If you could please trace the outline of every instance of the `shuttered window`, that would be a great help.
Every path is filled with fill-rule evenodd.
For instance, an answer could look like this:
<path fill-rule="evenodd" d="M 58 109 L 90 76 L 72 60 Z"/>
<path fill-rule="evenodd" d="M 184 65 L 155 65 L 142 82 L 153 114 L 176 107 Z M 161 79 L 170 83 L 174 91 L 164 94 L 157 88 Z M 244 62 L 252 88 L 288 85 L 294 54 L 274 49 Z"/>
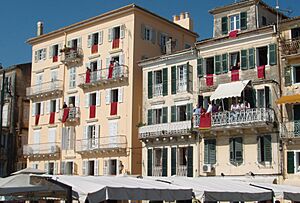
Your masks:
<path fill-rule="evenodd" d="M 221 74 L 221 56 L 220 55 L 216 55 L 215 58 L 215 73 L 217 74 Z"/>
<path fill-rule="evenodd" d="M 203 58 L 198 58 L 197 61 L 197 76 L 199 77 L 203 77 L 204 73 L 203 75 Z"/>
<path fill-rule="evenodd" d="M 186 155 L 188 155 L 187 160 L 187 177 L 193 177 L 193 148 L 194 147 L 190 146 L 186 149 L 188 150 L 188 154 Z"/>
<path fill-rule="evenodd" d="M 224 35 L 228 33 L 228 20 L 227 15 L 226 17 L 222 17 L 221 22 L 222 20 L 221 24 L 222 22 L 221 28 L 222 26 L 222 34 Z"/>
<path fill-rule="evenodd" d="M 192 119 L 193 107 L 192 105 L 194 104 L 190 103 L 186 105 L 187 113 L 186 111 L 187 116 L 187 120 L 191 120 Z"/>
<path fill-rule="evenodd" d="M 176 118 L 176 106 L 171 106 L 171 122 L 176 122 L 177 121 Z"/>
<path fill-rule="evenodd" d="M 231 138 L 229 139 L 230 151 L 230 162 L 233 164 L 239 164 L 243 163 L 243 139 L 240 137 L 236 137 L 238 138 Z"/>
<path fill-rule="evenodd" d="M 162 161 L 162 176 L 167 176 L 167 172 L 168 166 L 167 168 L 168 158 L 168 150 L 167 148 L 163 148 Z"/>
<path fill-rule="evenodd" d="M 291 66 L 286 66 L 284 69 L 284 76 L 285 82 L 285 86 L 290 86 L 292 83 L 292 77 L 291 72 L 292 74 L 291 69 L 292 71 Z"/>
<path fill-rule="evenodd" d="M 248 69 L 248 61 L 247 50 L 241 50 L 241 69 L 244 70 Z"/>
<path fill-rule="evenodd" d="M 162 72 L 163 84 L 163 96 L 168 95 L 168 68 L 164 68 Z"/>
<path fill-rule="evenodd" d="M 249 50 L 248 48 L 248 54 L 249 68 L 251 69 L 255 68 L 255 49 L 254 48 L 250 48 Z"/>
<path fill-rule="evenodd" d="M 241 25 L 241 30 L 246 30 L 247 28 L 247 12 L 242 12 L 240 13 Z"/>
<path fill-rule="evenodd" d="M 214 139 L 208 139 L 204 141 L 204 163 L 207 164 L 215 164 L 216 162 L 216 140 Z"/>
<path fill-rule="evenodd" d="M 271 139 L 271 135 L 264 135 L 266 136 L 262 136 L 258 137 L 258 147 L 257 145 L 258 153 L 258 161 L 259 163 L 270 162 L 271 164 L 272 158 L 272 150 Z"/>
<path fill-rule="evenodd" d="M 163 107 L 162 110 L 162 122 L 164 123 L 168 123 L 168 107 Z"/>
<path fill-rule="evenodd" d="M 226 53 L 227 54 L 222 54 L 222 69 L 223 73 L 227 73 L 228 71 L 228 54 Z"/>
<path fill-rule="evenodd" d="M 152 167 L 153 163 L 152 159 L 153 157 L 152 156 L 153 150 L 152 149 L 148 149 L 148 156 L 147 154 L 148 158 L 147 164 L 148 166 L 147 171 L 147 175 L 150 176 L 152 176 Z"/>
<path fill-rule="evenodd" d="M 176 66 L 172 66 L 171 69 L 171 92 L 172 94 L 176 94 Z"/>
<path fill-rule="evenodd" d="M 189 66 L 189 61 L 187 64 L 187 78 L 186 76 L 187 84 L 187 91 L 191 93 L 192 93 L 193 87 L 193 68 L 190 64 Z"/>
<path fill-rule="evenodd" d="M 152 75 L 153 77 L 153 72 L 151 71 L 149 72 L 148 73 L 148 97 L 150 100 L 153 96 L 153 80 Z"/>
<path fill-rule="evenodd" d="M 287 154 L 287 173 L 292 174 L 295 172 L 295 168 L 294 159 L 295 153 L 292 151 L 288 151 Z"/>
<path fill-rule="evenodd" d="M 148 125 L 152 125 L 153 121 L 152 123 L 153 120 L 152 115 L 152 109 L 149 109 L 148 112 L 147 116 L 148 120 Z"/>
<path fill-rule="evenodd" d="M 269 65 L 276 65 L 277 63 L 277 50 L 276 46 L 277 48 L 276 44 L 270 44 L 269 47 Z"/>
<path fill-rule="evenodd" d="M 177 149 L 176 147 L 172 147 L 171 150 L 171 175 L 176 175 L 176 171 L 177 159 Z"/>

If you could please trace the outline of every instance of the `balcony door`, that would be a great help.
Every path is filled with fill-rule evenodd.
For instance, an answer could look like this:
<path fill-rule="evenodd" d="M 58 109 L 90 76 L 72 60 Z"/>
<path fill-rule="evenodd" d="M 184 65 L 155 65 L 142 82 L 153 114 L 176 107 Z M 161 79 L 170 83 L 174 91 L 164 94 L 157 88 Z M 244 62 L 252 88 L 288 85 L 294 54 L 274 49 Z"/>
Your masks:
<path fill-rule="evenodd" d="M 295 136 L 300 136 L 300 105 L 294 105 L 293 107 L 294 123 L 294 132 Z"/>
<path fill-rule="evenodd" d="M 116 148 L 117 146 L 117 139 L 118 123 L 115 121 L 111 121 L 109 124 L 109 147 L 112 148 Z"/>
<path fill-rule="evenodd" d="M 42 88 L 43 75 L 41 74 L 37 74 L 36 77 L 36 83 L 35 81 L 36 89 L 36 93 L 37 93 L 41 92 Z"/>

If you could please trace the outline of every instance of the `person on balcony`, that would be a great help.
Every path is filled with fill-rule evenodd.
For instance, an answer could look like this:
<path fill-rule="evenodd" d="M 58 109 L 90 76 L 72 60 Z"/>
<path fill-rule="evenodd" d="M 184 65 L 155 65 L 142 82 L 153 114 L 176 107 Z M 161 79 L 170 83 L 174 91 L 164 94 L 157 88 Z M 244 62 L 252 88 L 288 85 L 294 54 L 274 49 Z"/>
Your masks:
<path fill-rule="evenodd" d="M 230 108 L 231 111 L 236 111 L 241 109 L 241 108 L 240 104 L 235 101 L 234 100 L 231 106 L 231 110 Z"/>
<path fill-rule="evenodd" d="M 241 105 L 241 109 L 249 109 L 250 107 L 250 103 L 246 101 L 244 101 Z"/>
<path fill-rule="evenodd" d="M 208 114 L 212 113 L 212 106 L 211 101 L 208 101 L 208 108 L 206 112 L 206 114 Z"/>
<path fill-rule="evenodd" d="M 86 78 L 85 83 L 90 83 L 91 71 L 92 70 L 88 67 L 86 67 Z"/>
<path fill-rule="evenodd" d="M 63 107 L 63 109 L 68 108 L 67 104 L 65 103 L 67 102 L 64 102 Z"/>

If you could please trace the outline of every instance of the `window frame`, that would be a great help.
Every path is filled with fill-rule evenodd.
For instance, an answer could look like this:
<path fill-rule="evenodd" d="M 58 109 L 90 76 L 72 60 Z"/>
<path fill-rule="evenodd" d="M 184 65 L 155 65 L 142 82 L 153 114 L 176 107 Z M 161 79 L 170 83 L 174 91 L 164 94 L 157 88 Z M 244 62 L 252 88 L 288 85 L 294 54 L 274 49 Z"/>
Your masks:
<path fill-rule="evenodd" d="M 300 79 L 299 77 L 299 82 L 296 82 L 296 68 L 298 67 L 300 70 L 300 64 L 293 64 L 292 66 L 291 64 L 292 72 L 291 70 L 292 85 L 299 85 L 300 83 Z"/>
<path fill-rule="evenodd" d="M 152 32 L 153 28 L 149 26 L 146 25 L 145 27 L 144 36 L 144 40 L 148 41 L 152 41 Z"/>
<path fill-rule="evenodd" d="M 228 15 L 229 21 L 229 32 L 237 30 L 241 30 L 241 24 L 240 13 L 236 14 L 233 14 L 229 16 Z M 233 22 L 233 26 L 232 28 L 232 24 Z"/>
<path fill-rule="evenodd" d="M 70 67 L 69 72 L 69 89 L 75 89 L 76 87 L 76 67 Z"/>

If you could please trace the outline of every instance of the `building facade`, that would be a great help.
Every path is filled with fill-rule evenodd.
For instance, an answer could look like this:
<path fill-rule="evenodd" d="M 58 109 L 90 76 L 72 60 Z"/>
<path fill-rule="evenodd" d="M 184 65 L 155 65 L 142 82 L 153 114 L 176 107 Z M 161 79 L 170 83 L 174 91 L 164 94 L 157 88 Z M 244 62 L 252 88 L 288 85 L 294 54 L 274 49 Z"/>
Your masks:
<path fill-rule="evenodd" d="M 2 121 L 0 137 L 1 135 L 1 140 L 0 167 L 0 176 L 3 177 L 10 175 L 14 171 L 26 168 L 27 161 L 28 160 L 24 159 L 22 150 L 23 146 L 27 144 L 28 135 L 29 115 L 29 101 L 26 97 L 26 87 L 30 87 L 31 75 L 31 63 L 15 65 L 0 70 L 0 82 L 1 86 L 2 94 L 0 101 L 2 105 Z"/>
<path fill-rule="evenodd" d="M 123 173 L 136 174 L 141 174 L 141 144 L 138 138 L 137 124 L 141 122 L 142 108 L 142 72 L 138 67 L 136 61 L 164 53 L 167 39 L 171 38 L 177 50 L 182 49 L 186 46 L 191 46 L 195 41 L 197 34 L 189 30 L 189 14 L 184 14 L 173 22 L 167 20 L 136 5 L 129 5 L 118 9 L 43 35 L 40 28 L 39 36 L 28 40 L 28 43 L 32 45 L 32 78 L 31 87 L 27 89 L 27 95 L 31 100 L 31 115 L 29 125 L 29 134 L 28 145 L 24 148 L 29 166 L 45 170 L 50 174 L 103 175 L 115 175 Z M 37 25 L 42 29 L 42 24 Z"/>

